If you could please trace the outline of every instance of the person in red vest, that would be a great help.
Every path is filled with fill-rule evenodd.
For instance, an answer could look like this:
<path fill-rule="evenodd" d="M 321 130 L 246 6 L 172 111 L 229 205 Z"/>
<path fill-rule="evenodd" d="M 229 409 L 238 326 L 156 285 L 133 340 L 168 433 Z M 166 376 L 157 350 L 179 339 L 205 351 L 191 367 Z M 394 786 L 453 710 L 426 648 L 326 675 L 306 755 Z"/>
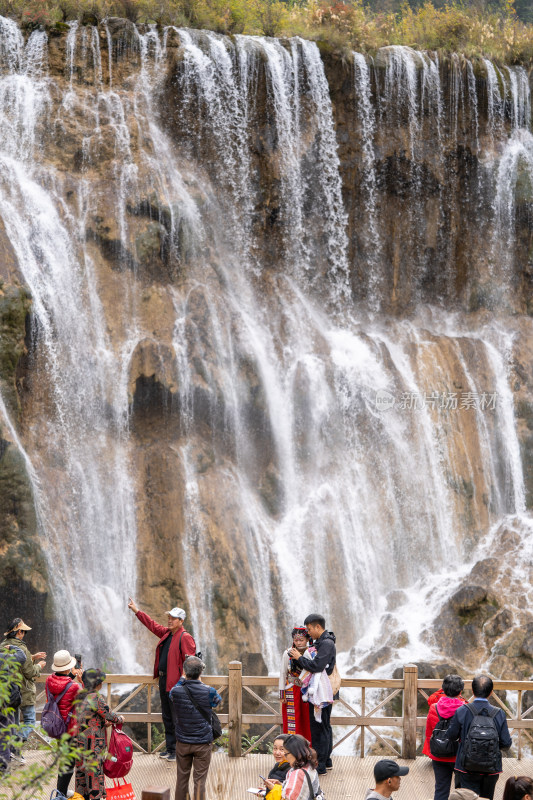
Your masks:
<path fill-rule="evenodd" d="M 176 739 L 175 726 L 169 693 L 182 676 L 184 662 L 187 656 L 194 656 L 196 652 L 196 646 L 194 638 L 184 629 L 183 624 L 187 614 L 183 609 L 176 607 L 167 612 L 167 627 L 156 622 L 147 614 L 139 609 L 132 598 L 129 598 L 128 606 L 135 614 L 141 623 L 159 638 L 155 653 L 154 672 L 154 678 L 158 678 L 162 713 L 165 735 L 166 751 L 161 753 L 160 757 L 170 761 L 176 761 Z"/>

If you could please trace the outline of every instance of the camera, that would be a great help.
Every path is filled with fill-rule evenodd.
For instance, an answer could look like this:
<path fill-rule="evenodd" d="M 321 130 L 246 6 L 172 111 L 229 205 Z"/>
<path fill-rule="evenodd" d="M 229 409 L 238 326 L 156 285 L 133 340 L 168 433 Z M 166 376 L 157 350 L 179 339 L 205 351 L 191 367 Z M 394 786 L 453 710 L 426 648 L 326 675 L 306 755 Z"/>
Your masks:
<path fill-rule="evenodd" d="M 78 653 L 74 653 L 74 657 L 76 661 L 75 668 L 77 670 L 82 668 L 82 655 Z"/>

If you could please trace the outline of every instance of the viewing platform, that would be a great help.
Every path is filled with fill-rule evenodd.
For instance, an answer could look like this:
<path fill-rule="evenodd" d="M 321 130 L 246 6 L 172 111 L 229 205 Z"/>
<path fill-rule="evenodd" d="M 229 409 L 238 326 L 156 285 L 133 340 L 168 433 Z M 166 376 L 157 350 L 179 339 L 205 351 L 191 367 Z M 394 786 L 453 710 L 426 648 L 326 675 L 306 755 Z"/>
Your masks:
<path fill-rule="evenodd" d="M 254 796 L 247 793 L 246 789 L 261 785 L 259 774 L 267 775 L 274 762 L 271 755 L 254 755 L 233 759 L 222 753 L 214 753 L 207 782 L 207 800 L 250 800 Z M 364 800 L 367 789 L 373 788 L 373 765 L 381 757 L 369 755 L 363 759 L 351 756 L 334 756 L 334 769 L 320 780 L 327 800 Z M 137 800 L 142 800 L 142 791 L 148 787 L 170 788 L 170 798 L 173 800 L 176 780 L 176 765 L 161 759 L 155 754 L 135 753 L 133 767 L 127 779 L 131 783 Z M 409 767 L 410 772 L 402 781 L 400 791 L 393 795 L 393 800 L 433 800 L 433 772 L 429 758 L 421 757 L 414 760 L 398 760 Z M 506 779 L 512 775 L 533 775 L 533 758 L 524 758 L 520 761 L 513 758 L 503 758 L 503 772 L 496 787 L 495 800 L 501 800 Z M 35 800 L 48 800 L 56 782 L 50 782 L 46 792 L 36 795 Z M 47 757 L 40 753 L 26 751 L 26 761 L 30 763 L 38 758 Z"/>
<path fill-rule="evenodd" d="M 335 702 L 331 719 L 334 730 L 333 770 L 321 779 L 327 800 L 364 800 L 367 790 L 373 787 L 373 764 L 381 758 L 392 757 L 411 768 L 394 800 L 430 800 L 433 796 L 433 772 L 430 760 L 420 754 L 425 728 L 429 694 L 440 688 L 443 680 L 419 678 L 416 665 L 406 664 L 401 678 L 343 678 L 339 697 Z M 223 700 L 219 715 L 225 734 L 226 752 L 214 752 L 209 774 L 207 800 L 246 800 L 248 787 L 260 787 L 259 774 L 267 775 L 274 763 L 272 755 L 253 753 L 265 740 L 280 731 L 281 719 L 277 676 L 243 676 L 241 662 L 229 663 L 227 675 L 204 676 L 203 681 L 217 689 Z M 151 675 L 128 675 L 108 674 L 104 688 L 109 706 L 124 716 L 127 730 L 129 725 L 136 736 L 133 768 L 129 777 L 137 800 L 142 800 L 142 791 L 148 787 L 169 788 L 172 800 L 176 781 L 176 765 L 158 757 L 164 743 L 160 731 L 156 737 L 154 725 L 162 722 L 161 715 L 152 706 L 158 695 L 157 683 Z M 533 775 L 533 681 L 495 681 L 492 700 L 505 711 L 513 742 L 510 757 L 503 759 L 503 772 L 496 789 L 495 800 L 501 800 L 505 780 L 512 775 Z M 50 757 L 45 752 L 25 749 L 27 763 Z M 465 679 L 464 697 L 471 698 L 471 680 Z M 42 796 L 42 800 L 49 800 L 53 782 Z M 42 707 L 44 691 L 36 698 Z M 351 755 L 344 754 L 352 740 Z M 37 680 L 42 684 L 46 678 L 44 674 Z"/>

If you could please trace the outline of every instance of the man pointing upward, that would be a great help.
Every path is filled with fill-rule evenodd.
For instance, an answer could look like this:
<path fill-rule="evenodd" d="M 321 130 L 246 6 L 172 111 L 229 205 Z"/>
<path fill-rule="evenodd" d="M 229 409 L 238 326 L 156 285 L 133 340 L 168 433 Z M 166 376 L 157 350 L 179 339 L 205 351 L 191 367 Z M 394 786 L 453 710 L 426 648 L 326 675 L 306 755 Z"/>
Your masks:
<path fill-rule="evenodd" d="M 129 598 L 128 606 L 136 615 L 140 622 L 159 638 L 155 653 L 154 672 L 154 678 L 158 678 L 165 737 L 166 751 L 159 756 L 173 762 L 176 757 L 176 735 L 171 702 L 169 698 L 169 692 L 182 676 L 183 670 L 183 664 L 187 656 L 195 655 L 196 645 L 192 636 L 184 629 L 183 624 L 187 614 L 183 609 L 176 607 L 167 612 L 167 626 L 162 625 L 156 622 L 147 614 L 139 609 L 132 598 Z"/>

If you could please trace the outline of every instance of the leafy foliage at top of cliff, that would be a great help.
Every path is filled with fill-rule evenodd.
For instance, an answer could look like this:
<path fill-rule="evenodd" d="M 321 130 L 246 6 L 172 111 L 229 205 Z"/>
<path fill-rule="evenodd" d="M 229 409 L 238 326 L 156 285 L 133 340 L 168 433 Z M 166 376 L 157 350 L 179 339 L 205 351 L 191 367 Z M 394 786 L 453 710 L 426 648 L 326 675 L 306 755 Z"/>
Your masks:
<path fill-rule="evenodd" d="M 32 28 L 43 26 L 59 30 L 70 20 L 79 19 L 83 23 L 98 23 L 108 16 L 122 16 L 136 23 L 155 23 L 160 26 L 173 25 L 210 29 L 222 33 L 263 34 L 269 36 L 299 35 L 322 42 L 324 48 L 343 53 L 353 49 L 370 53 L 383 46 L 398 44 L 420 49 L 463 53 L 470 57 L 487 57 L 501 63 L 533 63 L 533 6 L 530 0 L 387 0 L 0 0 L 0 14 L 18 19 L 25 27 Z"/>

